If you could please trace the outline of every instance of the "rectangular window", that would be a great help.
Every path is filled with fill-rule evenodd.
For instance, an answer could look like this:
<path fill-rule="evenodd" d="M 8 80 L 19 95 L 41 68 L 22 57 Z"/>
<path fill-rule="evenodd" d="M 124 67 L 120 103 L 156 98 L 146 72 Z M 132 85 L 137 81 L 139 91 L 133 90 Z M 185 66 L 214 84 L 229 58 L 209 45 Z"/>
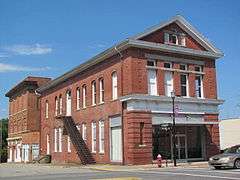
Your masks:
<path fill-rule="evenodd" d="M 63 112 L 63 103 L 61 95 L 59 98 L 59 114 L 61 115 Z"/>
<path fill-rule="evenodd" d="M 57 152 L 58 152 L 58 137 L 57 139 L 58 135 L 58 130 L 56 127 L 54 130 L 54 151 Z"/>
<path fill-rule="evenodd" d="M 184 97 L 188 96 L 188 76 L 185 74 L 181 74 L 180 77 L 181 91 L 181 96 L 186 96 Z"/>
<path fill-rule="evenodd" d="M 195 66 L 195 71 L 200 72 L 202 72 L 202 67 L 200 66 Z"/>
<path fill-rule="evenodd" d="M 170 97 L 171 95 L 172 90 L 173 92 L 173 81 L 172 72 L 166 71 L 165 74 L 165 78 L 164 76 L 165 80 L 164 79 L 165 83 L 164 81 L 165 88 L 165 95 Z"/>
<path fill-rule="evenodd" d="M 148 60 L 147 62 L 147 66 L 156 66 L 156 61 L 152 60 Z"/>
<path fill-rule="evenodd" d="M 92 105 L 96 105 L 96 81 L 93 81 L 92 84 Z"/>
<path fill-rule="evenodd" d="M 180 70 L 185 70 L 185 72 L 188 68 L 187 69 L 187 65 L 183 64 L 180 64 Z"/>
<path fill-rule="evenodd" d="M 172 68 L 172 64 L 167 62 L 165 63 L 164 64 L 164 68 Z"/>
<path fill-rule="evenodd" d="M 140 145 L 143 145 L 143 132 L 144 126 L 144 122 L 140 122 Z"/>
<path fill-rule="evenodd" d="M 78 87 L 76 91 L 77 99 L 77 105 L 76 103 L 77 107 L 77 110 L 80 110 L 80 89 Z"/>
<path fill-rule="evenodd" d="M 99 121 L 99 151 L 100 153 L 104 153 L 104 121 Z"/>
<path fill-rule="evenodd" d="M 58 98 L 56 96 L 55 101 L 55 116 L 59 115 L 58 114 Z"/>
<path fill-rule="evenodd" d="M 86 108 L 86 92 L 87 94 L 86 90 L 87 92 L 86 85 L 84 85 L 82 90 L 83 96 L 83 108 Z"/>
<path fill-rule="evenodd" d="M 157 79 L 156 70 L 152 69 L 148 69 L 148 94 L 151 95 L 157 95 Z"/>
<path fill-rule="evenodd" d="M 94 121 L 92 124 L 92 152 L 96 152 L 96 124 Z"/>
<path fill-rule="evenodd" d="M 87 139 L 87 127 L 85 123 L 83 123 L 82 126 L 82 137 L 85 142 Z"/>
<path fill-rule="evenodd" d="M 48 101 L 46 101 L 45 106 L 45 117 L 48 118 L 49 116 L 49 105 Z"/>
<path fill-rule="evenodd" d="M 118 73 L 114 72 L 112 74 L 112 99 L 114 100 L 118 98 L 118 89 L 117 82 L 118 84 L 117 79 L 117 74 Z"/>
<path fill-rule="evenodd" d="M 203 85 L 202 80 L 202 75 L 196 75 L 195 80 L 195 96 L 198 98 L 203 98 L 203 86 L 202 83 Z"/>
<path fill-rule="evenodd" d="M 71 152 L 71 141 L 69 136 L 67 136 L 67 151 L 70 152 Z"/>
<path fill-rule="evenodd" d="M 59 137 L 58 135 L 59 139 L 58 138 L 59 141 L 59 147 L 58 151 L 61 152 L 62 152 L 62 128 L 60 128 L 58 129 Z"/>
<path fill-rule="evenodd" d="M 102 77 L 99 81 L 99 90 L 100 88 L 99 94 L 100 92 L 99 98 L 99 102 L 102 103 L 104 102 L 104 81 Z"/>

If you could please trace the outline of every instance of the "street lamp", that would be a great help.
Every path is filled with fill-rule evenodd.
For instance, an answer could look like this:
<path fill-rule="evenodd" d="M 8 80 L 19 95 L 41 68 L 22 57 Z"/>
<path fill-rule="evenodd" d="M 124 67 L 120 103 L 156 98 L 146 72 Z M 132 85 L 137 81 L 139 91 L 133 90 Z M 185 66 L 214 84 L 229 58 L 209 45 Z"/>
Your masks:
<path fill-rule="evenodd" d="M 177 166 L 176 161 L 176 142 L 175 133 L 176 135 L 175 126 L 175 92 L 173 91 L 171 92 L 172 104 L 172 110 L 173 124 L 172 129 L 173 145 L 173 154 L 174 166 Z"/>

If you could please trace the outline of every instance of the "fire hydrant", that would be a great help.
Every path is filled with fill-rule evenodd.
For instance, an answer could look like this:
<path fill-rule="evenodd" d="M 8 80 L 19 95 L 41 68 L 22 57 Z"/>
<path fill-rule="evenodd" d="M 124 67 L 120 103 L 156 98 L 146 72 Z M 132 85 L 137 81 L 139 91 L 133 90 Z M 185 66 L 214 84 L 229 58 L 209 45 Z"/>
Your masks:
<path fill-rule="evenodd" d="M 159 153 L 157 157 L 157 163 L 158 167 L 162 167 L 162 157 Z"/>

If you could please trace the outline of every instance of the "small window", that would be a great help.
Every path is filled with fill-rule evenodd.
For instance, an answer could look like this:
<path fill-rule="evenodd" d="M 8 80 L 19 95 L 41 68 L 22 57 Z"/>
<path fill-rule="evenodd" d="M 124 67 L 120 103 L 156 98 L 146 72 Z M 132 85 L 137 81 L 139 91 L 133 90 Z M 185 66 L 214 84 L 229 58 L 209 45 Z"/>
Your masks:
<path fill-rule="evenodd" d="M 200 66 L 195 66 L 195 71 L 200 72 L 202 72 L 202 67 Z"/>
<path fill-rule="evenodd" d="M 118 98 L 118 88 L 117 83 L 118 85 L 117 78 L 117 72 L 116 71 L 112 73 L 112 99 L 114 100 Z"/>
<path fill-rule="evenodd" d="M 48 100 L 46 100 L 45 105 L 45 117 L 48 118 L 49 116 L 49 105 Z"/>
<path fill-rule="evenodd" d="M 92 84 L 92 105 L 96 105 L 96 81 L 93 81 Z"/>
<path fill-rule="evenodd" d="M 152 60 L 148 60 L 147 62 L 147 66 L 156 66 L 156 61 Z"/>
<path fill-rule="evenodd" d="M 181 85 L 181 96 L 188 96 L 188 79 L 186 78 L 188 78 L 186 74 L 182 74 L 180 75 L 180 79 L 181 83 L 180 81 Z"/>
<path fill-rule="evenodd" d="M 144 126 L 144 122 L 140 122 L 140 145 L 143 145 L 143 132 Z"/>
<path fill-rule="evenodd" d="M 187 70 L 187 65 L 183 64 L 180 64 L 180 70 Z"/>
<path fill-rule="evenodd" d="M 76 107 L 77 105 L 77 110 L 80 110 L 80 88 L 77 88 L 76 91 L 77 98 L 77 102 Z"/>
<path fill-rule="evenodd" d="M 174 34 L 169 34 L 169 43 L 175 44 L 178 45 L 178 36 Z"/>
<path fill-rule="evenodd" d="M 166 63 L 168 62 L 164 63 L 164 68 L 171 68 L 172 66 L 172 64 L 170 63 Z"/>
<path fill-rule="evenodd" d="M 83 95 L 82 96 L 83 100 L 82 98 L 82 104 L 83 102 L 82 107 L 85 108 L 86 108 L 86 98 L 87 90 L 86 85 L 83 85 L 82 90 Z"/>
<path fill-rule="evenodd" d="M 94 121 L 92 124 L 92 152 L 96 152 L 96 124 Z"/>
<path fill-rule="evenodd" d="M 100 88 L 99 95 L 99 102 L 102 103 L 104 102 L 104 80 L 102 77 L 99 81 L 99 90 Z"/>
<path fill-rule="evenodd" d="M 63 112 L 63 105 L 62 96 L 60 94 L 59 99 L 59 114 L 61 115 Z"/>

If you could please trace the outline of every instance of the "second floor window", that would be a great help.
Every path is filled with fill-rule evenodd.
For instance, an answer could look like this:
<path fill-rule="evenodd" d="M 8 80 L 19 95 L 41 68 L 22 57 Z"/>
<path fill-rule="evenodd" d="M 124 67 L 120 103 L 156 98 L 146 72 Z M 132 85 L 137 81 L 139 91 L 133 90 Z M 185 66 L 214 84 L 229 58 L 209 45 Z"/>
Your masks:
<path fill-rule="evenodd" d="M 93 81 L 92 84 L 92 105 L 96 105 L 96 81 Z"/>
<path fill-rule="evenodd" d="M 63 105 L 62 96 L 60 94 L 59 99 L 59 114 L 62 115 L 63 111 Z"/>
<path fill-rule="evenodd" d="M 148 94 L 151 95 L 157 95 L 157 81 L 156 70 L 154 69 L 148 69 Z"/>
<path fill-rule="evenodd" d="M 104 81 L 102 77 L 99 81 L 99 90 L 100 88 L 99 95 L 99 102 L 102 103 L 104 102 Z"/>
<path fill-rule="evenodd" d="M 195 96 L 198 98 L 203 98 L 203 86 L 202 83 L 203 85 L 202 80 L 202 75 L 196 75 L 195 78 Z"/>
<path fill-rule="evenodd" d="M 171 95 L 172 90 L 173 92 L 173 81 L 172 72 L 168 71 L 166 71 L 165 74 L 164 84 L 165 88 L 165 95 L 170 97 Z"/>
<path fill-rule="evenodd" d="M 47 100 L 45 103 L 45 117 L 48 118 L 49 116 L 49 104 Z"/>
<path fill-rule="evenodd" d="M 77 105 L 77 110 L 80 110 L 80 88 L 77 88 L 76 91 L 77 100 L 76 107 Z"/>
<path fill-rule="evenodd" d="M 83 102 L 82 107 L 85 108 L 86 108 L 86 94 L 87 92 L 86 85 L 83 85 L 82 90 L 82 95 L 83 93 L 82 98 L 82 104 Z"/>
<path fill-rule="evenodd" d="M 188 96 L 188 75 L 186 74 L 181 74 L 180 77 L 181 91 L 181 96 Z"/>
<path fill-rule="evenodd" d="M 117 79 L 117 72 L 113 72 L 112 75 L 112 99 L 114 100 L 118 98 L 118 89 L 117 82 L 118 84 Z"/>
<path fill-rule="evenodd" d="M 58 114 L 58 99 L 59 98 L 55 97 L 55 116 L 59 115 Z"/>

